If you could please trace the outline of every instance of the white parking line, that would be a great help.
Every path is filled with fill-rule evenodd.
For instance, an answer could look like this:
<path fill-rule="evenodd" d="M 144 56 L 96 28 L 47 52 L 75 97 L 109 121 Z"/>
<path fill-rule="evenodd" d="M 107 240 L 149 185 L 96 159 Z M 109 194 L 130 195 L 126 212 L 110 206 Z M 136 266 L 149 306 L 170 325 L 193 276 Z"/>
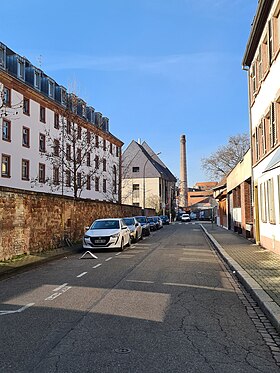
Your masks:
<path fill-rule="evenodd" d="M 23 312 L 25 310 L 30 307 L 34 305 L 36 303 L 30 303 L 16 310 L 11 311 L 7 310 L 3 311 L 0 311 L 0 316 L 8 314 L 19 313 Z"/>
<path fill-rule="evenodd" d="M 84 272 L 80 274 L 76 277 L 79 278 L 85 275 L 86 274 L 88 273 L 86 272 Z"/>
<path fill-rule="evenodd" d="M 155 282 L 151 281 L 137 280 L 126 280 L 127 282 L 131 282 L 142 283 L 152 284 Z"/>
<path fill-rule="evenodd" d="M 54 291 L 59 291 L 60 290 L 67 285 L 69 284 L 65 283 L 53 290 Z"/>
<path fill-rule="evenodd" d="M 106 262 L 112 259 L 112 257 L 108 257 L 110 258 L 105 259 Z"/>
<path fill-rule="evenodd" d="M 117 256 L 121 254 L 121 252 L 119 252 L 115 254 Z"/>
<path fill-rule="evenodd" d="M 103 264 L 99 263 L 101 264 L 98 264 L 91 268 L 95 268 L 94 269 L 99 267 Z"/>

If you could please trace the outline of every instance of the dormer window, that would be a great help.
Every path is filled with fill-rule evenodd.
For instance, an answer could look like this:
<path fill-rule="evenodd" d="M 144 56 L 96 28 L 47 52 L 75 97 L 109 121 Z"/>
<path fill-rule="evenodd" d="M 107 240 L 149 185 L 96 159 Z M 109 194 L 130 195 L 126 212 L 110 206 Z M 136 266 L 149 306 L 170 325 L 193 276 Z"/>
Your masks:
<path fill-rule="evenodd" d="M 0 66 L 5 67 L 5 55 L 4 50 L 1 46 L 0 48 Z"/>
<path fill-rule="evenodd" d="M 38 89 L 40 88 L 40 76 L 39 72 L 35 71 L 34 76 L 34 87 Z"/>
<path fill-rule="evenodd" d="M 49 97 L 54 98 L 54 87 L 55 89 L 54 84 L 52 81 L 49 81 L 48 84 L 48 93 Z"/>
<path fill-rule="evenodd" d="M 24 62 L 20 60 L 18 60 L 18 74 L 17 74 L 20 79 L 24 79 Z"/>

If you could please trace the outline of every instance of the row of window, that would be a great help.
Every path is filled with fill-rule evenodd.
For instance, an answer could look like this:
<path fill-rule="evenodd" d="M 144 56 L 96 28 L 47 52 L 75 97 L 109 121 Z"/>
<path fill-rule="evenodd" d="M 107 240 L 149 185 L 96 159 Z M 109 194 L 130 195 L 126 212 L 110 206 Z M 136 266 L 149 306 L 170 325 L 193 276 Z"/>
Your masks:
<path fill-rule="evenodd" d="M 1 165 L 1 177 L 11 177 L 11 156 L 6 154 L 2 154 Z M 22 159 L 21 164 L 21 179 L 25 181 L 30 181 L 30 161 L 26 159 Z M 86 189 L 91 191 L 92 175 L 86 175 L 86 179 L 83 178 L 81 173 L 77 171 L 77 187 L 82 188 L 84 183 L 86 185 Z M 46 183 L 46 165 L 42 163 L 39 163 L 38 172 L 38 183 Z M 52 181 L 54 185 L 59 185 L 61 181 L 60 180 L 60 171 L 59 167 L 53 166 L 53 179 Z M 71 177 L 71 173 L 68 169 L 65 172 L 65 187 L 71 187 L 72 183 Z M 117 193 L 117 175 L 116 168 L 114 165 L 113 170 L 113 193 Z M 99 191 L 100 178 L 95 176 L 94 180 L 95 186 L 95 191 Z M 105 193 L 107 190 L 107 181 L 104 177 L 103 182 L 103 192 Z"/>
<path fill-rule="evenodd" d="M 81 140 L 82 138 L 82 127 L 78 125 L 77 128 L 71 120 L 66 120 L 66 134 L 74 136 Z M 11 90 L 5 86 L 3 89 L 3 101 L 6 106 L 11 106 Z M 23 97 L 23 113 L 30 116 L 30 99 Z M 59 130 L 60 126 L 60 120 L 62 120 L 62 126 L 64 122 L 58 113 L 54 112 L 54 128 Z M 40 106 L 39 116 L 39 120 L 44 123 L 46 123 L 46 107 Z M 90 144 L 92 134 L 89 130 L 86 131 L 87 141 Z M 95 147 L 99 147 L 100 143 L 99 142 L 99 136 L 94 134 L 95 138 Z M 106 141 L 107 140 L 103 139 L 103 150 L 107 150 L 106 145 Z M 109 148 L 111 154 L 113 154 L 113 145 L 114 144 L 110 143 Z M 119 156 L 119 149 L 116 145 L 116 156 Z M 5 120 L 6 124 L 10 121 Z"/>
<path fill-rule="evenodd" d="M 11 133 L 11 121 L 7 120 L 8 119 L 3 119 L 2 130 L 2 140 L 4 141 L 11 142 L 12 138 Z M 26 147 L 30 147 L 30 129 L 26 126 L 22 127 L 22 146 Z M 41 152 L 45 152 L 46 150 L 46 135 L 41 133 L 39 135 L 39 151 Z M 54 151 L 55 155 L 59 155 L 57 151 L 58 148 L 59 150 L 59 142 L 58 140 L 54 140 Z M 106 150 L 106 141 L 107 140 L 103 139 L 103 150 Z M 112 148 L 112 143 L 110 143 L 110 153 L 112 154 L 113 149 Z M 99 136 L 95 135 L 96 143 L 98 143 L 98 137 Z M 119 154 L 118 149 L 120 148 L 116 147 L 117 152 L 116 155 L 118 156 Z M 69 150 L 66 151 L 69 152 Z"/>
<path fill-rule="evenodd" d="M 262 82 L 266 77 L 270 67 L 272 63 L 276 57 L 279 51 L 280 47 L 280 16 L 279 12 L 276 14 L 268 21 L 266 30 L 265 35 L 258 48 L 255 60 L 253 62 L 250 69 L 250 88 L 251 102 L 253 102 L 260 88 Z"/>
<path fill-rule="evenodd" d="M 280 220 L 280 201 L 278 198 L 275 202 L 275 195 L 274 190 L 275 186 L 273 177 L 265 182 L 260 184 L 260 208 L 261 221 L 265 223 L 269 222 L 271 224 L 276 224 L 276 212 L 278 209 L 279 222 Z M 278 175 L 277 178 L 278 196 L 280 193 L 280 175 Z M 277 202 L 277 207 L 276 205 Z"/>
<path fill-rule="evenodd" d="M 267 113 L 256 128 L 252 136 L 253 152 L 253 163 L 255 164 L 279 144 L 280 132 L 280 104 L 277 102 L 273 102 L 270 107 Z"/>

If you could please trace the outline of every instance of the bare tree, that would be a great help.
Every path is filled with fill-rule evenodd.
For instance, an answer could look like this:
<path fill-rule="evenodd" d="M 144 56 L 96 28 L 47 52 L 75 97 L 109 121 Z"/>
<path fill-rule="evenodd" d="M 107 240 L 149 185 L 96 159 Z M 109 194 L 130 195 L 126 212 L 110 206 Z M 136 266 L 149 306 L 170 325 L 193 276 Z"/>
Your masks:
<path fill-rule="evenodd" d="M 58 123 L 55 123 L 56 131 L 46 128 L 45 132 L 47 147 L 41 150 L 41 156 L 45 158 L 52 167 L 53 176 L 46 178 L 45 182 L 50 186 L 51 190 L 60 190 L 63 195 L 66 189 L 72 191 L 74 199 L 80 197 L 83 190 L 88 189 L 92 189 L 97 177 L 98 179 L 102 176 L 101 165 L 101 158 L 96 154 L 96 149 L 102 146 L 98 136 L 89 129 L 84 128 L 77 118 L 77 109 L 79 102 L 77 95 L 71 94 L 68 99 L 67 105 L 64 111 L 57 118 Z M 39 175 L 31 181 L 34 184 L 40 183 Z M 95 157 L 93 160 L 93 153 Z"/>
<path fill-rule="evenodd" d="M 250 140 L 248 134 L 244 133 L 245 134 L 238 134 L 234 136 L 229 137 L 228 143 L 226 145 L 219 147 L 217 151 L 213 152 L 209 157 L 202 158 L 201 162 L 202 164 L 202 168 L 205 170 L 209 177 L 216 179 L 219 179 L 227 175 L 243 158 L 245 154 L 248 150 L 250 146 Z"/>

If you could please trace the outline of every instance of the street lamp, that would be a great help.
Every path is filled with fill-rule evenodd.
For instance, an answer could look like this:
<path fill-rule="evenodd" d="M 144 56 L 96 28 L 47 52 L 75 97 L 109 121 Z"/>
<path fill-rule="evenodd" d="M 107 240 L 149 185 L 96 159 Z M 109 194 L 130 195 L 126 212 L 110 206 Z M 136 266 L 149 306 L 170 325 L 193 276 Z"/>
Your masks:
<path fill-rule="evenodd" d="M 149 158 L 147 158 L 147 160 L 145 162 L 143 170 L 143 210 L 146 210 L 145 209 L 145 199 L 146 197 L 145 192 L 146 194 L 145 185 L 145 171 L 147 162 L 151 159 Z M 152 159 L 155 156 L 157 156 L 162 153 L 161 152 L 157 152 L 159 153 L 156 153 L 150 156 Z M 144 211 L 144 215 L 145 213 L 145 211 Z"/>

